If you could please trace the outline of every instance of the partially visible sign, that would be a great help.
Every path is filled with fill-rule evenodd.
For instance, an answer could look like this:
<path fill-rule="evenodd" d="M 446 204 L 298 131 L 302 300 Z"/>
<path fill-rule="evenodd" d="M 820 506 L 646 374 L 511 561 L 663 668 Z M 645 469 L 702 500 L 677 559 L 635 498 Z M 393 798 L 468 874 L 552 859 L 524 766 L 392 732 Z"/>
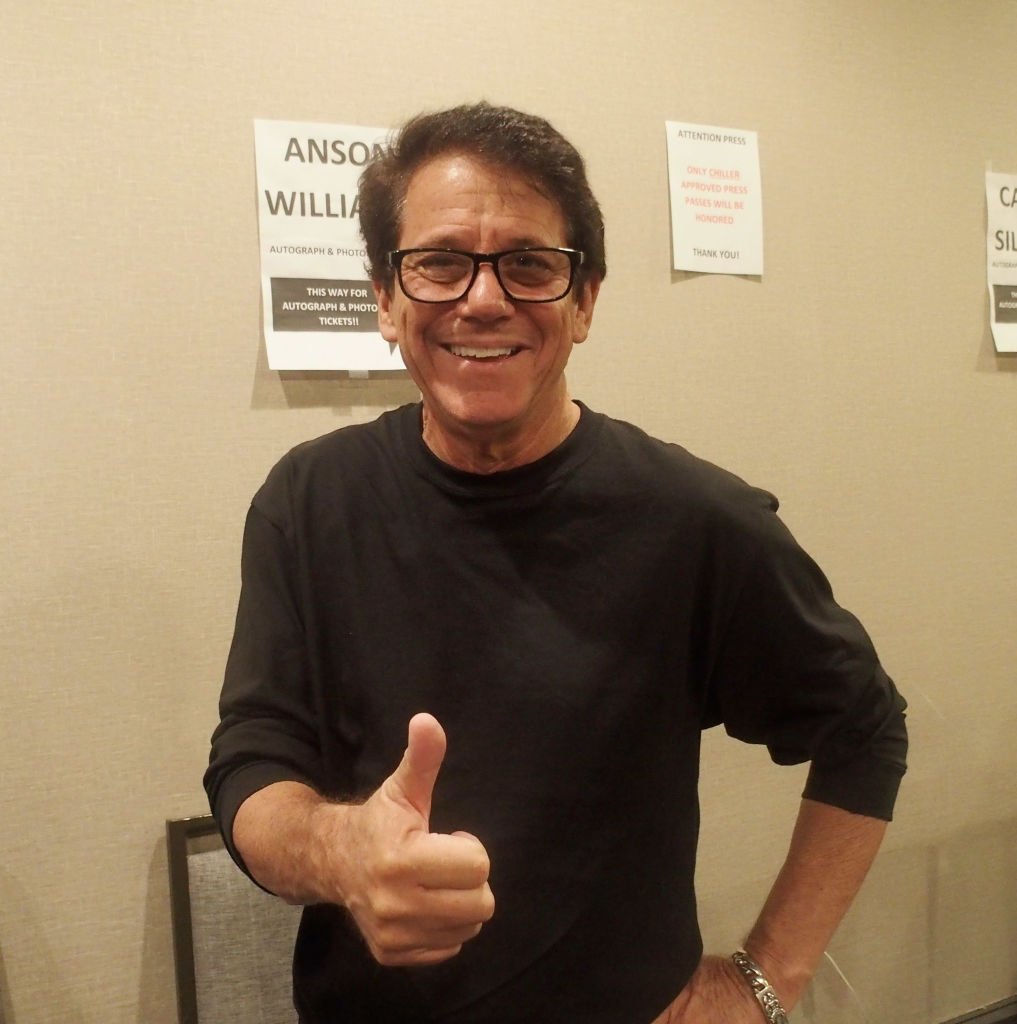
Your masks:
<path fill-rule="evenodd" d="M 397 346 L 387 343 L 378 332 L 377 305 L 365 267 L 366 253 L 359 232 L 357 185 L 360 172 L 386 141 L 387 129 L 335 124 L 254 120 L 264 333 L 269 367 L 275 370 L 310 370 L 333 369 L 360 371 L 404 368 Z"/>
<path fill-rule="evenodd" d="M 1017 176 L 987 172 L 986 176 L 987 220 L 987 274 L 990 308 L 990 322 L 996 351 L 1010 353 L 1017 352 Z"/>
<path fill-rule="evenodd" d="M 666 122 L 672 234 L 673 268 L 677 270 L 744 275 L 763 275 L 762 199 L 757 136 L 756 132 L 676 122 Z"/>

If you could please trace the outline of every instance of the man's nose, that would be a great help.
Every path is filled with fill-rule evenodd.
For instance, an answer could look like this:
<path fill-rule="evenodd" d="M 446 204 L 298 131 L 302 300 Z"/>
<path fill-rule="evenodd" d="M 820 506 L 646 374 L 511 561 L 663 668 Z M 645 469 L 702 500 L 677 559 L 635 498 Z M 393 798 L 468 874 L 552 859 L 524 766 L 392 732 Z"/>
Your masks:
<path fill-rule="evenodd" d="M 512 308 L 509 298 L 499 281 L 491 263 L 481 263 L 475 280 L 463 300 L 470 312 L 476 315 L 503 315 L 507 310 Z"/>

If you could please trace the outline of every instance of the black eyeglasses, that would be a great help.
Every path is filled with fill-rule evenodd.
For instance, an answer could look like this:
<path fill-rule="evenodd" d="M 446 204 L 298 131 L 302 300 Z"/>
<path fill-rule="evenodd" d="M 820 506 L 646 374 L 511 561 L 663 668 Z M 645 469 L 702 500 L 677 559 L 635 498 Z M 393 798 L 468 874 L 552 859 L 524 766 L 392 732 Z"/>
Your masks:
<path fill-rule="evenodd" d="M 566 296 L 573 287 L 576 270 L 584 262 L 583 251 L 563 248 L 528 247 L 491 253 L 476 253 L 447 248 L 412 248 L 387 252 L 387 264 L 395 270 L 401 288 L 408 298 L 418 302 L 438 303 L 459 301 L 467 294 L 477 278 L 482 263 L 490 263 L 501 288 L 509 298 L 515 301 L 537 303 L 558 301 Z"/>

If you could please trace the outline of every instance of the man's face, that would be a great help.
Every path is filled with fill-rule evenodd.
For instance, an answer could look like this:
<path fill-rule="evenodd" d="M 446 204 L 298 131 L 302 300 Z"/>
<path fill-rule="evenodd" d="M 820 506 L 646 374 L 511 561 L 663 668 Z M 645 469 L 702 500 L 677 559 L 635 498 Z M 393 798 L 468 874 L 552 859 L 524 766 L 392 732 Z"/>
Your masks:
<path fill-rule="evenodd" d="M 455 302 L 428 304 L 408 300 L 396 280 L 388 291 L 377 287 L 380 330 L 387 341 L 398 343 L 407 368 L 422 393 L 426 413 L 433 428 L 460 441 L 526 443 L 528 435 L 538 433 L 569 404 L 563 373 L 573 346 L 587 337 L 596 296 L 597 281 L 576 289 L 560 301 L 538 304 L 511 301 L 504 293 L 490 264 L 483 264 L 469 294 Z M 410 180 L 403 210 L 399 248 L 446 247 L 479 253 L 531 246 L 566 247 L 565 221 L 558 206 L 513 172 L 488 166 L 467 155 L 452 154 L 436 158 L 420 167 Z M 483 356 L 495 350 L 504 354 Z"/>

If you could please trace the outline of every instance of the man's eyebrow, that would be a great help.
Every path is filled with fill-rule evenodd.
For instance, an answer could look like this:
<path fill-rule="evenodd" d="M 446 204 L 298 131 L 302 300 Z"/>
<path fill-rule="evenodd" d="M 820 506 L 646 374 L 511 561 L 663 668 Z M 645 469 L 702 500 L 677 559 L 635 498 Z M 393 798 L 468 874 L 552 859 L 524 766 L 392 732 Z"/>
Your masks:
<path fill-rule="evenodd" d="M 521 236 L 514 239 L 510 248 L 529 248 L 556 247 L 554 244 L 531 236 Z"/>
<path fill-rule="evenodd" d="M 429 237 L 425 245 L 438 247 L 463 249 L 462 241 L 451 233 L 442 233 Z"/>
<path fill-rule="evenodd" d="M 493 251 L 508 251 L 516 249 L 558 247 L 554 244 L 530 235 L 514 236 Z M 459 249 L 461 251 L 476 251 L 467 249 L 453 233 L 441 233 L 429 238 L 416 246 Z"/>

